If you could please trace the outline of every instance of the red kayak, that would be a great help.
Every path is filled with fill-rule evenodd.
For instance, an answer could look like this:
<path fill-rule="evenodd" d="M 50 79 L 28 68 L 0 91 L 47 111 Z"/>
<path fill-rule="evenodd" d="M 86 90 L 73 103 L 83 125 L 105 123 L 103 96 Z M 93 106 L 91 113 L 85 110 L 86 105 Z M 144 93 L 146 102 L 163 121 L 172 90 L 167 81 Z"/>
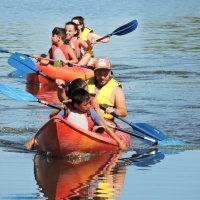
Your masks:
<path fill-rule="evenodd" d="M 38 71 L 40 71 L 49 76 L 55 79 L 61 79 L 67 82 L 74 80 L 76 78 L 81 78 L 84 80 L 86 80 L 94 76 L 94 74 L 93 70 L 86 68 L 85 68 L 78 66 L 69 67 L 67 66 L 61 67 L 45 66 L 39 65 L 37 64 Z M 26 77 L 28 83 L 47 84 L 52 84 L 52 82 L 44 77 L 35 73 L 30 73 L 32 74 L 27 74 Z"/>
<path fill-rule="evenodd" d="M 63 117 L 55 116 L 50 119 L 47 123 L 42 126 L 36 134 L 35 139 L 37 146 L 36 150 L 46 155 L 59 157 L 74 156 L 84 154 L 91 154 L 110 151 L 116 151 L 119 147 L 117 142 L 106 133 L 100 134 L 85 130 L 76 126 L 62 118 Z M 115 131 L 116 135 L 125 143 L 128 148 L 131 144 L 131 140 L 130 136 L 126 133 L 119 131 Z"/>

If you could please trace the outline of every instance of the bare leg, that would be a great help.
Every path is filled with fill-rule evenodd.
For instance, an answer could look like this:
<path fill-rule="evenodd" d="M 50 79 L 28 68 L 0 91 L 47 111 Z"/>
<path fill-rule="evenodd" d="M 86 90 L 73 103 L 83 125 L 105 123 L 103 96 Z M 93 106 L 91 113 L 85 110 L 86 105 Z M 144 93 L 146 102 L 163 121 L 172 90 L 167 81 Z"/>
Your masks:
<path fill-rule="evenodd" d="M 92 65 L 93 67 L 95 60 L 94 58 L 91 58 L 88 63 L 89 67 L 90 66 Z"/>
<path fill-rule="evenodd" d="M 90 62 L 91 56 L 89 53 L 86 53 L 81 59 L 78 63 L 78 64 L 83 65 L 88 65 L 89 60 Z"/>

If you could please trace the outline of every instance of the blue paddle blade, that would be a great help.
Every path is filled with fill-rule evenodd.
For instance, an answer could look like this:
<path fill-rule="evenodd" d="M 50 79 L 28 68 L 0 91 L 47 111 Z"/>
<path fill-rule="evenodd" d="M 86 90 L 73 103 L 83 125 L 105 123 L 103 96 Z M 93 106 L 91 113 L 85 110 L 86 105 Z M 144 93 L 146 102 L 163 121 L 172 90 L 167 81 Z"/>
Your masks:
<path fill-rule="evenodd" d="M 163 146 L 185 146 L 188 144 L 184 142 L 177 139 L 164 139 L 161 141 L 156 141 L 159 143 L 156 145 Z M 155 143 L 145 139 L 141 139 L 142 142 L 146 143 L 146 144 L 151 146 L 155 145 Z M 143 134 L 143 133 L 136 130 L 134 130 L 135 133 L 139 135 L 146 136 L 146 134 Z M 148 137 L 151 138 L 153 137 Z"/>
<path fill-rule="evenodd" d="M 161 131 L 154 127 L 145 123 L 132 123 L 131 121 L 130 126 L 132 127 L 134 131 L 138 131 L 144 134 L 145 135 L 158 140 L 160 141 L 165 139 L 165 134 Z"/>
<path fill-rule="evenodd" d="M 9 57 L 8 62 L 11 66 L 23 72 L 28 73 L 36 73 L 38 70 L 36 64 L 29 58 L 25 55 L 24 54 L 16 53 L 14 54 L 13 54 Z"/>
<path fill-rule="evenodd" d="M 166 139 L 162 141 L 158 141 L 158 145 L 161 146 L 184 146 L 188 145 L 188 144 L 184 142 L 177 139 Z"/>
<path fill-rule="evenodd" d="M 111 35 L 120 35 L 129 34 L 127 33 L 131 32 L 137 28 L 138 24 L 137 20 L 134 20 L 118 28 L 111 33 Z"/>
<path fill-rule="evenodd" d="M 35 102 L 39 100 L 34 96 L 31 94 L 24 91 L 19 90 L 8 86 L 6 85 L 0 84 L 0 92 L 6 96 L 16 100 L 25 101 L 33 101 Z"/>

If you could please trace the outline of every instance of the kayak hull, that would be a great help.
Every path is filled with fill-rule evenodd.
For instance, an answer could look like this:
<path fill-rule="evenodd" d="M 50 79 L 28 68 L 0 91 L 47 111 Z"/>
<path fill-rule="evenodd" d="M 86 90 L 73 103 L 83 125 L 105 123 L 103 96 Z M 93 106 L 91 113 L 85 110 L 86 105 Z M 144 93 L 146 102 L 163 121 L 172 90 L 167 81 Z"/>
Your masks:
<path fill-rule="evenodd" d="M 61 79 L 65 81 L 65 82 L 69 82 L 77 78 L 82 78 L 83 80 L 87 80 L 92 77 L 94 76 L 94 74 L 93 70 L 77 66 L 71 67 L 66 66 L 62 67 L 45 66 L 39 65 L 37 64 L 38 71 L 42 72 L 47 75 L 55 79 Z M 52 84 L 54 83 L 41 75 L 39 75 L 36 73 L 26 74 L 26 79 L 28 83 L 45 84 Z"/>
<path fill-rule="evenodd" d="M 106 133 L 100 134 L 85 130 L 76 126 L 62 118 L 63 117 L 55 116 L 52 118 L 38 130 L 35 137 L 36 145 L 38 151 L 46 155 L 59 157 L 74 156 L 84 154 L 91 154 L 110 151 L 115 151 L 119 149 L 118 143 Z M 115 131 L 116 135 L 125 143 L 127 147 L 131 145 L 131 140 L 130 135 L 120 131 Z"/>

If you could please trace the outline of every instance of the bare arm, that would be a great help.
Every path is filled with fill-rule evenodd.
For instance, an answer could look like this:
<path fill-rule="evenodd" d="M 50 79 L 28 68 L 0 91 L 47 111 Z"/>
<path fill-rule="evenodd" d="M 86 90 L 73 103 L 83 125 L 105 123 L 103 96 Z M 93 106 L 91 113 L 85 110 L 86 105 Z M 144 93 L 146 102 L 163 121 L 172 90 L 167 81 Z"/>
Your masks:
<path fill-rule="evenodd" d="M 122 117 L 126 117 L 127 113 L 127 109 L 126 104 L 125 96 L 124 92 L 121 87 L 117 87 L 113 92 L 114 98 L 114 102 L 115 102 L 114 104 L 117 110 L 116 109 L 116 114 Z"/>
<path fill-rule="evenodd" d="M 106 121 L 103 116 L 100 110 L 99 104 L 96 98 L 94 98 L 93 101 L 93 105 L 95 110 L 100 117 L 105 124 L 106 122 Z"/>
<path fill-rule="evenodd" d="M 80 38 L 78 38 L 79 47 L 81 48 L 81 47 L 85 50 L 91 50 L 92 48 L 92 47 L 89 40 L 88 42 L 87 40 L 87 42 Z"/>
<path fill-rule="evenodd" d="M 57 115 L 60 111 L 61 110 L 55 109 L 50 113 L 49 118 L 51 118 Z"/>
<path fill-rule="evenodd" d="M 61 79 L 56 79 L 56 82 L 55 82 L 58 86 L 57 90 L 57 94 L 58 98 L 61 102 L 65 100 L 68 100 L 68 96 L 67 98 L 65 91 L 65 88 L 62 87 L 62 85 L 65 85 L 65 81 L 64 81 Z"/>
<path fill-rule="evenodd" d="M 58 98 L 61 102 L 68 99 L 65 93 L 65 88 L 64 88 L 60 85 L 64 84 L 65 86 L 65 82 L 61 79 L 56 79 L 56 82 L 55 82 L 58 86 L 57 90 L 57 94 Z M 49 118 L 51 118 L 59 113 L 60 110 L 56 109 L 54 110 L 50 113 Z"/>
<path fill-rule="evenodd" d="M 123 150 L 125 150 L 127 148 L 123 141 L 119 139 L 111 129 L 103 122 L 102 122 L 98 125 L 103 126 L 104 126 L 105 130 L 110 136 L 111 137 L 116 140 L 119 145 L 119 148 Z"/>
<path fill-rule="evenodd" d="M 91 54 L 87 53 L 86 52 L 80 60 L 79 60 L 78 64 L 83 65 L 87 65 L 91 58 Z"/>
<path fill-rule="evenodd" d="M 42 65 L 47 65 L 51 62 L 47 60 L 43 60 L 39 55 L 33 55 L 33 56 L 37 61 L 38 62 Z M 49 51 L 45 58 L 50 59 L 50 53 L 51 49 L 49 49 Z M 38 58 L 39 57 L 41 58 Z"/>
<path fill-rule="evenodd" d="M 103 37 L 104 36 L 96 35 L 98 34 L 91 32 L 93 33 L 89 33 L 87 38 L 92 44 L 96 44 L 96 40 L 97 40 Z M 102 40 L 100 40 L 100 42 L 107 43 L 110 41 L 110 38 L 108 37 Z"/>
<path fill-rule="evenodd" d="M 111 96 L 111 100 L 116 108 L 116 109 L 115 113 L 119 116 L 122 117 L 126 117 L 127 113 L 126 101 L 125 100 L 125 95 L 121 87 L 116 87 L 113 92 Z M 106 109 L 106 113 L 109 113 L 114 112 L 114 109 L 111 107 L 107 107 Z"/>

